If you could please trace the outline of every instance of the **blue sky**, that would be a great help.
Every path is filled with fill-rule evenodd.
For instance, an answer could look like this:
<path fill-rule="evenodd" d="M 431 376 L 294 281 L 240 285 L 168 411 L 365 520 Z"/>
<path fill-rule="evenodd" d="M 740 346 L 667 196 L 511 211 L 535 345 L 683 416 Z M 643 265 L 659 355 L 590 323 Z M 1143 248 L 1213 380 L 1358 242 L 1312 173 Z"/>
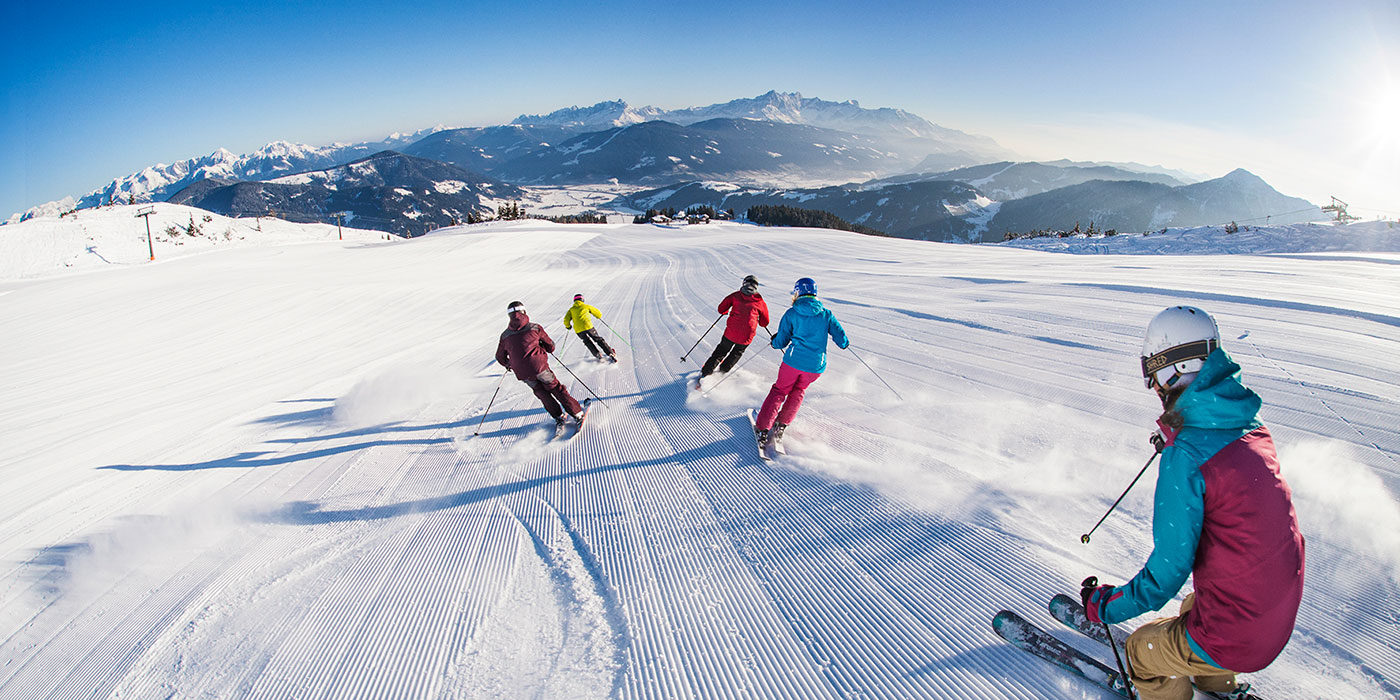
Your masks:
<path fill-rule="evenodd" d="M 1168 3 L 982 3 L 698 2 L 364 3 L 250 2 L 228 7 L 189 3 L 71 3 L 6 8 L 0 148 L 0 216 L 64 196 L 77 196 L 148 165 L 202 155 L 221 147 L 244 153 L 276 139 L 312 144 L 372 139 L 434 125 L 471 126 L 504 123 L 518 115 L 613 99 L 668 108 L 711 104 L 774 90 L 911 111 L 941 125 L 990 136 L 1033 159 L 1131 160 L 1219 176 L 1238 166 L 1251 170 L 1285 193 L 1321 202 L 1336 194 L 1368 218 L 1400 216 L 1400 5 L 1395 0 L 1242 2 L 1185 2 Z"/>

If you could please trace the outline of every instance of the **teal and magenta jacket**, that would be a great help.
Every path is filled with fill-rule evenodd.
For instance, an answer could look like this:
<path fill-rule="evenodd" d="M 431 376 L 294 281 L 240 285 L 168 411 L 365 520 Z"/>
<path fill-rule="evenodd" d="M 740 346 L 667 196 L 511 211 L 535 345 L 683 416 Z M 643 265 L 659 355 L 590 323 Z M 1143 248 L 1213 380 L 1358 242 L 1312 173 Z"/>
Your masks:
<path fill-rule="evenodd" d="M 1120 622 L 1163 607 L 1179 592 L 1189 575 L 1194 575 L 1195 604 L 1185 615 L 1188 640 L 1193 651 L 1208 663 L 1233 672 L 1251 672 L 1264 668 L 1280 654 L 1292 633 L 1303 589 L 1304 545 L 1288 486 L 1281 475 L 1271 435 L 1258 418 L 1262 400 L 1239 380 L 1239 367 L 1223 349 L 1215 349 L 1171 409 L 1182 417 L 1182 427 L 1162 453 L 1154 500 L 1153 550 L 1141 571 L 1126 584 L 1113 590 L 1100 612 L 1105 622 Z"/>
<path fill-rule="evenodd" d="M 816 296 L 799 296 L 784 314 L 770 345 L 776 349 L 785 349 L 783 363 L 801 371 L 819 374 L 825 371 L 827 340 L 829 335 L 842 350 L 851 344 L 843 328 L 832 312 L 826 309 Z"/>

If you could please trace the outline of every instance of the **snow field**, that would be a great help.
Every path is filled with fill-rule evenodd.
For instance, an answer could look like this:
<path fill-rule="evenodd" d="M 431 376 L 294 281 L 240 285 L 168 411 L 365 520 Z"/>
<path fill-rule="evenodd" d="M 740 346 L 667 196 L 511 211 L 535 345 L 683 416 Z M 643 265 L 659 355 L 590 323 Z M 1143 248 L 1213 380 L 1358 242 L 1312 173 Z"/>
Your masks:
<path fill-rule="evenodd" d="M 0 346 L 13 380 L 0 387 L 0 661 L 0 697 L 199 697 L 1048 698 L 1105 696 L 998 640 L 989 619 L 1004 606 L 1050 628 L 1044 601 L 1090 574 L 1125 581 L 1149 554 L 1153 468 L 1085 546 L 1078 542 L 1147 459 L 1154 407 L 1137 374 L 1141 327 L 1160 308 L 1192 302 L 1214 313 L 1249 385 L 1261 392 L 1308 543 L 1308 589 L 1295 638 L 1276 664 L 1251 677 L 1268 698 L 1386 698 L 1400 686 L 1400 567 L 1396 408 L 1400 371 L 1389 358 L 1400 329 L 1392 254 L 1173 257 L 1065 256 L 1002 247 L 939 245 L 826 232 L 716 224 L 681 229 L 512 223 L 451 229 L 388 247 L 336 242 L 226 250 L 161 264 L 13 284 L 0 301 L 0 322 L 22 342 Z M 684 363 L 679 358 L 715 319 L 714 307 L 747 273 L 759 276 L 777 328 L 792 280 L 810 274 L 865 360 L 905 398 L 899 399 L 849 353 L 835 350 L 788 434 L 788 456 L 769 466 L 756 460 L 744 411 L 765 397 L 781 355 L 757 340 L 732 376 L 707 378 L 705 394 L 688 387 L 723 330 L 717 326 Z M 551 364 L 576 397 L 603 396 L 577 440 L 552 442 L 553 426 L 527 387 L 490 365 L 508 302 L 520 299 L 559 345 Z M 622 364 L 596 364 L 559 322 L 575 292 L 602 310 Z"/>

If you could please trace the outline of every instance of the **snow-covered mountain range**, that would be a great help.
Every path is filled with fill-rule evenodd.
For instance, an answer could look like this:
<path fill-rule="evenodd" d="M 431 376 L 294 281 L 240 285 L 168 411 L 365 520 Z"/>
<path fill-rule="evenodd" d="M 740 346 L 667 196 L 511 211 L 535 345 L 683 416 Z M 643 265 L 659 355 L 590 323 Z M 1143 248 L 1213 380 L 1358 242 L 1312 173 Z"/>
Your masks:
<path fill-rule="evenodd" d="M 990 138 L 943 127 L 902 109 L 866 109 L 854 100 L 836 102 L 773 91 L 755 97 L 684 109 L 633 107 L 621 99 L 517 118 L 507 125 L 450 129 L 440 126 L 368 143 L 309 146 L 278 141 L 243 156 L 221 149 L 203 157 L 143 169 L 78 198 L 65 198 L 11 217 L 10 222 L 113 202 L 142 202 L 175 198 L 235 216 L 278 210 L 301 220 L 329 221 L 333 211 L 353 210 L 365 225 L 396 232 L 420 232 L 490 208 L 499 198 L 529 199 L 529 187 L 590 186 L 659 188 L 616 201 L 619 211 L 645 210 L 642 201 L 678 208 L 698 203 L 723 207 L 794 200 L 903 237 L 974 242 L 988 235 L 1088 224 L 1130 231 L 1277 216 L 1276 223 L 1322 218 L 1321 212 L 1305 201 L 1281 195 L 1256 177 L 1233 174 L 1211 186 L 1192 173 L 1131 163 L 1023 162 Z M 344 181 L 331 170 L 385 151 L 436 164 L 391 169 L 374 185 Z M 433 183 L 460 182 L 486 188 L 443 192 Z"/>
<path fill-rule="evenodd" d="M 1221 178 L 1184 185 L 1165 175 L 1144 175 L 1106 166 L 1084 167 L 1031 163 L 999 163 L 929 175 L 872 181 L 856 185 L 803 188 L 745 187 L 723 182 L 691 181 L 622 195 L 614 205 L 637 211 L 668 208 L 680 210 L 699 205 L 735 210 L 740 216 L 749 207 L 762 204 L 825 210 L 851 222 L 865 225 L 897 237 L 952 242 L 1000 241 L 1005 233 L 1025 233 L 1037 229 L 1071 229 L 1076 226 L 1131 231 L 1240 222 L 1284 224 L 1322 219 L 1322 212 L 1309 202 L 1281 194 L 1247 171 L 1237 170 Z"/>
<path fill-rule="evenodd" d="M 169 164 L 154 164 L 139 171 L 116 179 L 80 197 L 72 197 L 40 205 L 10 217 L 10 222 L 38 216 L 50 216 L 76 208 L 85 208 L 104 204 L 161 201 L 184 188 L 203 179 L 260 180 L 297 172 L 342 164 L 380 151 L 405 146 L 444 128 L 440 126 L 409 133 L 394 133 L 379 141 L 349 144 L 335 143 L 324 146 L 311 146 L 276 140 L 250 153 L 238 155 L 220 147 L 208 155 L 195 157 Z"/>
<path fill-rule="evenodd" d="M 769 92 L 754 98 L 743 98 L 708 106 L 666 110 L 650 106 L 633 107 L 621 100 L 602 102 L 590 107 L 570 107 L 545 115 L 522 115 L 512 122 L 519 125 L 572 127 L 599 130 L 656 120 L 662 120 L 684 125 L 716 119 L 748 119 L 820 127 L 853 133 L 905 140 L 926 140 L 939 144 L 939 153 L 963 150 L 981 157 L 1011 153 L 990 138 L 943 127 L 904 110 L 891 108 L 864 109 L 856 100 L 837 102 L 805 97 L 798 93 Z"/>
<path fill-rule="evenodd" d="M 360 226 L 407 235 L 418 235 L 439 227 L 465 222 L 470 215 L 490 214 L 498 200 L 517 199 L 524 193 L 518 188 L 449 164 L 390 151 L 385 151 L 332 168 L 289 175 L 265 181 L 242 181 L 214 178 L 198 181 L 171 196 L 169 202 L 194 206 L 234 217 L 274 216 L 292 221 L 311 222 L 334 220 L 335 212 L 346 212 L 345 220 Z"/>

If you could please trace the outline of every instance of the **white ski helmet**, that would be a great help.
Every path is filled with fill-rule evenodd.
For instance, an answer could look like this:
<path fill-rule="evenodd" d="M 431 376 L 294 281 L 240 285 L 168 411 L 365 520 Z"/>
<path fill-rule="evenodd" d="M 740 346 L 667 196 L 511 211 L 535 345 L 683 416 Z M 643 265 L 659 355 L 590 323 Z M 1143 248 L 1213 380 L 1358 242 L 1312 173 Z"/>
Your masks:
<path fill-rule="evenodd" d="M 1219 329 L 1214 319 L 1202 309 L 1188 306 L 1174 306 L 1161 311 L 1149 322 L 1145 335 L 1141 359 L 1145 384 L 1149 389 L 1155 384 L 1162 387 L 1170 387 L 1190 382 L 1203 365 L 1206 357 L 1220 345 Z"/>

